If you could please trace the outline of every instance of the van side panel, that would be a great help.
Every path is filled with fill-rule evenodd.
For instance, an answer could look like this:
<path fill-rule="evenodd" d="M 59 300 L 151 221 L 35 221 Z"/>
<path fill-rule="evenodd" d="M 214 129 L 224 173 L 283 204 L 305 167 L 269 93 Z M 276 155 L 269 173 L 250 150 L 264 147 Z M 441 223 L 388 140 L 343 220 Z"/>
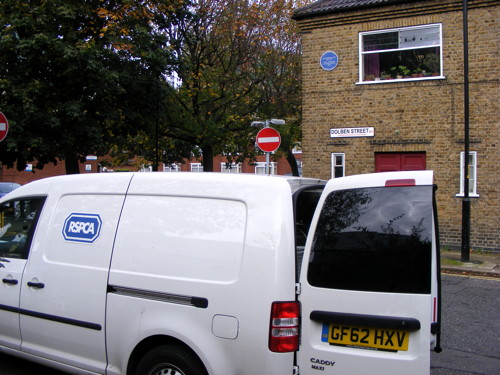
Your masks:
<path fill-rule="evenodd" d="M 269 320 L 272 301 L 294 301 L 294 229 L 290 185 L 283 179 L 231 178 L 230 184 L 219 176 L 203 176 L 203 184 L 194 176 L 171 177 L 167 180 L 144 174 L 134 178 L 127 196 L 117 235 L 110 272 L 107 314 L 107 342 L 109 361 L 108 374 L 118 374 L 126 370 L 130 354 L 142 340 L 159 335 L 176 339 L 187 345 L 200 357 L 210 374 L 245 375 L 260 373 L 292 374 L 293 353 L 273 353 L 268 350 Z"/>
<path fill-rule="evenodd" d="M 172 283 L 182 281 L 182 291 L 185 291 L 186 283 L 230 283 L 236 280 L 240 271 L 242 257 L 246 223 L 246 208 L 243 202 L 219 199 L 155 196 L 128 196 L 125 203 L 115 245 L 116 253 L 113 258 L 113 277 L 116 281 L 121 273 L 123 279 L 118 284 L 145 290 L 170 291 L 174 293 L 180 292 L 179 288 L 173 288 Z"/>
<path fill-rule="evenodd" d="M 105 307 L 107 283 L 111 253 L 120 212 L 131 175 L 76 178 L 54 178 L 42 212 L 24 274 L 20 302 L 21 310 L 20 321 L 23 352 L 97 373 L 104 373 L 106 362 L 105 333 Z"/>

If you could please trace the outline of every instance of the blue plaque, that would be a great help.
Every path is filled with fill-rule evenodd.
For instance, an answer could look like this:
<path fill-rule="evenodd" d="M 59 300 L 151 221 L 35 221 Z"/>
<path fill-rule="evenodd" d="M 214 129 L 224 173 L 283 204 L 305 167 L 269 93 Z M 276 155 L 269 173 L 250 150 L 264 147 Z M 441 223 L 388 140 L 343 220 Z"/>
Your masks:
<path fill-rule="evenodd" d="M 320 61 L 320 64 L 323 69 L 327 71 L 330 71 L 336 68 L 338 64 L 338 55 L 334 52 L 332 51 L 328 51 L 322 54 Z"/>

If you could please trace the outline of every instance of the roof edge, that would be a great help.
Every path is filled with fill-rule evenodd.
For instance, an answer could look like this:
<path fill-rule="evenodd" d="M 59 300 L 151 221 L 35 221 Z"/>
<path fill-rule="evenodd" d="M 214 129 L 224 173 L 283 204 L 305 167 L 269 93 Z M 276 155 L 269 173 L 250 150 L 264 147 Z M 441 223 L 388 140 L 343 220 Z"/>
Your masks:
<path fill-rule="evenodd" d="M 428 1 L 426 0 L 385 0 L 387 1 L 368 4 L 362 4 L 353 6 L 349 5 L 333 9 L 319 9 L 321 10 L 307 12 L 307 8 L 309 8 L 316 3 L 307 5 L 303 7 L 295 9 L 292 14 L 291 18 L 296 21 L 310 18 L 314 18 L 328 15 L 332 14 L 343 13 L 363 9 L 376 8 L 393 5 L 412 3 L 420 1 Z M 306 13 L 299 14 L 303 12 Z"/>

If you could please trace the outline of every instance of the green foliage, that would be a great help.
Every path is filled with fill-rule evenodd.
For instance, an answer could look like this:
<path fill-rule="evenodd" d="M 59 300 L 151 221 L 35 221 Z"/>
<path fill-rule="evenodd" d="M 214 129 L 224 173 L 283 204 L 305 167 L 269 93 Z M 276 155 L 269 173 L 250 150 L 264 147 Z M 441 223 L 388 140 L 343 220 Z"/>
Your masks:
<path fill-rule="evenodd" d="M 405 77 L 409 75 L 410 73 L 410 69 L 403 65 L 398 65 L 400 66 L 395 66 L 390 69 L 393 75 L 393 77 L 397 77 L 395 76 L 398 75 Z"/>
<path fill-rule="evenodd" d="M 88 154 L 105 155 L 114 140 L 148 126 L 155 121 L 155 113 L 152 109 L 154 98 L 161 94 L 160 85 L 161 73 L 168 69 L 168 52 L 165 48 L 166 38 L 154 24 L 151 4 L 157 5 L 161 2 L 136 1 L 58 0 L 32 1 L 2 0 L 0 7 L 0 109 L 9 119 L 10 129 L 8 137 L 0 146 L 0 160 L 9 167 L 16 163 L 19 170 L 35 159 L 39 168 L 58 159 L 65 159 L 67 173 L 78 172 L 77 162 Z"/>
<path fill-rule="evenodd" d="M 281 146 L 275 156 L 285 156 L 288 160 L 294 175 L 298 175 L 296 162 L 291 150 L 300 145 L 302 137 L 301 125 L 302 119 L 302 104 L 301 75 L 302 69 L 300 36 L 298 27 L 290 18 L 294 8 L 311 2 L 301 1 L 297 2 L 278 0 L 270 3 L 271 8 L 267 11 L 274 16 L 267 22 L 268 34 L 273 36 L 266 40 L 266 52 L 263 58 L 264 64 L 263 74 L 265 78 L 264 83 L 260 86 L 263 97 L 263 104 L 255 115 L 262 119 L 277 118 L 286 119 L 286 125 L 278 128 L 282 138 Z"/>
<path fill-rule="evenodd" d="M 198 2 L 190 9 L 192 13 L 176 26 L 168 30 L 170 43 L 176 58 L 176 75 L 181 83 L 171 89 L 172 105 L 168 108 L 177 108 L 177 116 L 169 122 L 170 127 L 164 130 L 168 136 L 191 144 L 201 149 L 205 171 L 211 171 L 213 155 L 226 154 L 230 161 L 238 161 L 255 156 L 254 140 L 257 129 L 248 127 L 253 119 L 286 118 L 289 125 L 288 129 L 282 130 L 285 148 L 290 149 L 300 137 L 298 126 L 300 122 L 300 53 L 298 33 L 290 19 L 293 3 L 285 0 L 255 1 L 208 0 Z M 174 122 L 179 126 L 170 126 Z"/>
<path fill-rule="evenodd" d="M 180 161 L 191 154 L 202 155 L 206 172 L 212 168 L 212 156 L 223 153 L 235 162 L 255 155 L 254 138 L 258 129 L 249 127 L 255 119 L 284 118 L 288 125 L 279 129 L 282 135 L 282 148 L 288 157 L 301 138 L 300 42 L 296 25 L 289 19 L 293 8 L 311 1 L 271 0 L 236 1 L 232 0 L 159 0 L 126 0 L 118 2 L 110 0 L 53 0 L 35 1 L 1 0 L 0 8 L 0 109 L 10 120 L 9 136 L 0 145 L 0 161 L 11 167 L 15 162 L 21 170 L 27 162 L 37 161 L 39 167 L 59 159 L 65 160 L 68 174 L 77 172 L 77 162 L 87 154 L 104 155 L 111 151 L 118 161 L 136 154 L 145 161 L 170 163 Z"/>

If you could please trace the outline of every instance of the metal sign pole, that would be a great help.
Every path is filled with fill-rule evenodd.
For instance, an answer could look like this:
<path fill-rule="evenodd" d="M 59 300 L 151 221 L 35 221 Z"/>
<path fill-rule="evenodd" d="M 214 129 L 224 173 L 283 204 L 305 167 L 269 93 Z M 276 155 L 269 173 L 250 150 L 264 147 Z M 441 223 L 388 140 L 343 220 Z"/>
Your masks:
<path fill-rule="evenodd" d="M 268 175 L 270 175 L 270 152 L 266 152 L 266 164 L 265 168 L 267 176 Z M 269 120 L 266 120 L 265 123 L 264 128 L 266 128 L 270 127 Z"/>
<path fill-rule="evenodd" d="M 269 175 L 270 175 L 270 154 L 271 154 L 270 152 L 266 152 L 266 174 Z"/>

